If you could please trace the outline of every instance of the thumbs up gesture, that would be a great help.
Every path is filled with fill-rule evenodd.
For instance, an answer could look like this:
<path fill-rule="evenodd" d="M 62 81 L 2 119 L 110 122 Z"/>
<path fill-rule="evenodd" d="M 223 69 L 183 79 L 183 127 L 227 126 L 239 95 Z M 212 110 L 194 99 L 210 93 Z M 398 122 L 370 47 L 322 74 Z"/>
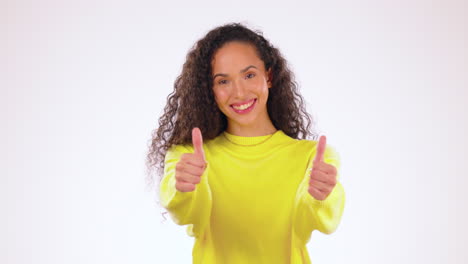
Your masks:
<path fill-rule="evenodd" d="M 332 165 L 325 163 L 323 160 L 326 144 L 326 137 L 321 135 L 317 146 L 317 150 L 310 176 L 309 186 L 308 191 L 314 198 L 318 200 L 322 200 L 326 199 L 331 192 L 335 186 L 337 182 L 337 169 Z"/>
<path fill-rule="evenodd" d="M 194 153 L 186 153 L 182 154 L 180 159 L 175 168 L 176 189 L 181 192 L 190 192 L 195 190 L 196 186 L 201 180 L 201 176 L 204 172 L 206 168 L 206 163 L 205 156 L 203 148 L 203 141 L 200 129 L 196 127 L 192 131 L 192 141 L 194 149 Z"/>

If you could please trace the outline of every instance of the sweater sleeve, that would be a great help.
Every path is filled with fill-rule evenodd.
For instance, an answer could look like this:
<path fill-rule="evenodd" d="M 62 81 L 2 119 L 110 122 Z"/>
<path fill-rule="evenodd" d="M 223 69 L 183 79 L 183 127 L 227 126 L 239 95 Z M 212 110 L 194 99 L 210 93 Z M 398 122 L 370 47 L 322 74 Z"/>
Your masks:
<path fill-rule="evenodd" d="M 159 196 L 161 204 L 169 213 L 174 222 L 179 225 L 187 225 L 187 235 L 197 237 L 201 234 L 208 223 L 211 210 L 211 193 L 208 181 L 209 163 L 201 177 L 201 181 L 196 186 L 195 190 L 191 192 L 181 192 L 176 189 L 175 168 L 183 153 L 193 153 L 193 147 L 189 145 L 175 145 L 168 150 L 165 157 L 165 161 L 164 174 L 159 187 Z"/>
<path fill-rule="evenodd" d="M 327 145 L 324 155 L 324 161 L 336 167 L 337 171 L 337 183 L 332 191 L 327 198 L 321 201 L 314 198 L 308 191 L 310 176 L 310 172 L 315 154 L 311 158 L 304 178 L 299 187 L 297 212 L 296 219 L 296 226 L 299 236 L 305 241 L 309 241 L 312 230 L 318 230 L 322 233 L 327 234 L 333 233 L 337 228 L 340 222 L 343 213 L 345 202 L 345 194 L 343 186 L 339 181 L 340 171 L 340 161 L 338 153 L 329 145 Z"/>

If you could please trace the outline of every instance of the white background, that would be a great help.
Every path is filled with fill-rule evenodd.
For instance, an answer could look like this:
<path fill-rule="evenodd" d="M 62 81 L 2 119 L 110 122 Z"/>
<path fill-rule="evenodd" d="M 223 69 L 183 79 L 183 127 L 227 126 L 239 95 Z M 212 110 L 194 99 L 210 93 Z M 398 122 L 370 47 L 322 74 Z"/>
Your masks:
<path fill-rule="evenodd" d="M 267 1 L 200 2 L 184 3 L 178 2 L 89 0 L 85 1 L 1 1 L 0 5 L 0 85 L 1 89 L 0 172 L 0 263 L 190 263 L 193 240 L 185 234 L 185 227 L 175 225 L 170 218 L 164 222 L 154 193 L 145 189 L 145 157 L 150 137 L 184 61 L 187 52 L 195 42 L 211 29 L 226 22 L 244 22 L 252 28 L 262 30 L 267 38 L 282 51 L 295 73 L 310 111 L 316 119 L 318 128 L 338 151 L 342 160 L 341 177 L 347 196 L 345 212 L 338 230 L 330 236 L 314 232 L 308 247 L 313 263 L 468 263 L 467 193 L 468 105 L 468 11 L 466 1 L 435 0 L 431 1 L 284 1 L 280 4 Z"/>

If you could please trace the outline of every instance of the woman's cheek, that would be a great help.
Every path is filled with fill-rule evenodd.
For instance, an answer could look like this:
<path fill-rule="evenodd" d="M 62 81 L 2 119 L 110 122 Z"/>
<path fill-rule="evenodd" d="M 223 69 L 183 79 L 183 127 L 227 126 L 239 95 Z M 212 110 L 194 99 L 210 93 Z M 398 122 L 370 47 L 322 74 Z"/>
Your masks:
<path fill-rule="evenodd" d="M 263 90 L 265 86 L 266 87 L 267 87 L 267 83 L 266 83 L 265 79 L 261 78 L 256 78 L 254 82 L 251 83 L 253 87 L 251 87 L 257 90 Z"/>
<path fill-rule="evenodd" d="M 220 90 L 218 91 L 218 95 L 219 101 L 223 102 L 227 100 L 229 97 L 229 95 L 226 89 L 222 90 Z"/>

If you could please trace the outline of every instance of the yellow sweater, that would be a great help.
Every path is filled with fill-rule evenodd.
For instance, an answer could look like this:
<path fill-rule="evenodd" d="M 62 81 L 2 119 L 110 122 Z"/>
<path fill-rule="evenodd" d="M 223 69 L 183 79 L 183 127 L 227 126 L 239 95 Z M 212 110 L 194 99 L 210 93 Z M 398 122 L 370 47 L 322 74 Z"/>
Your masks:
<path fill-rule="evenodd" d="M 159 195 L 162 206 L 166 208 L 174 222 L 179 225 L 188 225 L 187 234 L 196 238 L 192 253 L 194 264 L 224 263 L 229 264 L 255 263 L 259 264 L 292 263 L 311 263 L 306 246 L 314 229 L 329 235 L 335 231 L 340 221 L 344 209 L 345 197 L 344 189 L 339 182 L 324 201 L 315 200 L 308 192 L 311 166 L 316 153 L 317 141 L 292 139 L 279 129 L 273 136 L 245 137 L 237 136 L 224 132 L 214 139 L 204 142 L 205 157 L 208 164 L 199 184 L 193 192 L 180 192 L 175 189 L 175 167 L 182 153 L 193 153 L 193 145 L 175 145 L 166 153 L 164 175 L 159 188 Z M 339 172 L 339 156 L 328 144 L 324 154 L 324 161 L 335 166 Z M 257 146 L 240 146 L 253 144 L 265 141 Z"/>

